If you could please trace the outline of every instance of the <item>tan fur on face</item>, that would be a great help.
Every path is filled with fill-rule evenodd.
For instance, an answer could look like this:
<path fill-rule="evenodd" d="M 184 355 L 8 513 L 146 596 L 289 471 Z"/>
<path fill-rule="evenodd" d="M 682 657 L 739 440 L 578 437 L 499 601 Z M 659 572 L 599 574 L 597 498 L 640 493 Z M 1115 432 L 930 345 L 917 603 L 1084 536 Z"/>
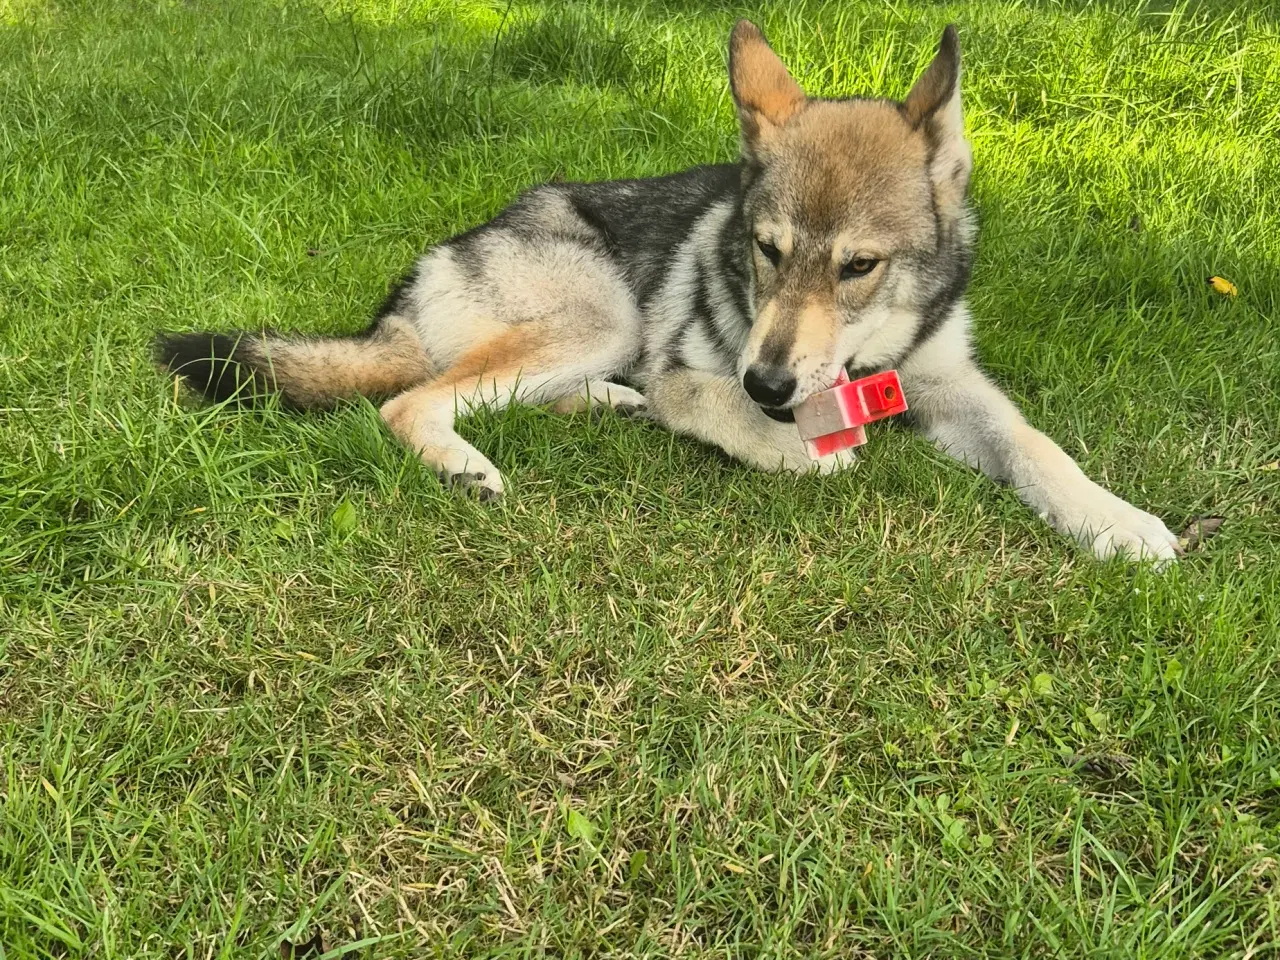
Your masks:
<path fill-rule="evenodd" d="M 772 147 L 773 175 L 787 184 L 786 197 L 779 198 L 791 206 L 790 217 L 832 244 L 838 234 L 892 237 L 898 242 L 933 228 L 926 169 L 928 146 L 924 135 L 910 127 L 895 106 L 877 101 L 834 102 L 817 100 L 777 134 Z"/>
<path fill-rule="evenodd" d="M 839 318 L 832 298 L 815 296 L 809 299 L 799 313 L 796 324 L 793 351 L 797 364 L 801 364 L 812 358 L 824 358 L 832 354 L 839 325 Z"/>
<path fill-rule="evenodd" d="M 773 268 L 757 251 L 758 295 L 764 304 L 755 321 L 744 358 L 743 371 L 756 362 L 774 366 L 779 343 L 786 347 L 784 364 L 800 383 L 796 398 L 802 400 L 804 390 L 824 387 L 846 357 L 835 356 L 843 325 L 871 301 L 882 282 L 886 268 L 878 267 L 865 277 L 843 282 L 838 278 L 843 264 L 857 255 L 882 259 L 906 248 L 932 248 L 936 238 L 927 171 L 927 145 L 923 135 L 910 127 L 895 106 L 875 101 L 835 102 L 813 101 L 773 137 L 765 172 L 769 205 L 757 212 L 757 233 L 769 235 L 783 254 L 781 265 Z"/>
<path fill-rule="evenodd" d="M 833 295 L 813 295 L 797 307 L 783 306 L 777 299 L 765 305 L 752 328 L 746 356 L 758 358 L 771 342 L 785 342 L 788 346 L 789 367 L 795 368 L 819 365 L 832 353 L 840 325 Z"/>
<path fill-rule="evenodd" d="M 752 326 L 744 356 L 751 362 L 760 355 L 761 348 L 766 339 L 775 334 L 780 314 L 778 302 L 771 299 L 760 307 L 755 321 Z M 739 374 L 746 370 L 745 364 Z"/>

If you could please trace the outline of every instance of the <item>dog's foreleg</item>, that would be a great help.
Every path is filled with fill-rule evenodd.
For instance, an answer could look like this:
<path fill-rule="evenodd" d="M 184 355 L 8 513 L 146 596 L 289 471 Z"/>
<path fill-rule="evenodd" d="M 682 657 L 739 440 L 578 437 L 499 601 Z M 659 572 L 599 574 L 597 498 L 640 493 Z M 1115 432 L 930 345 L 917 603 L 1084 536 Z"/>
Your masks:
<path fill-rule="evenodd" d="M 1167 562 L 1178 554 L 1178 541 L 1160 519 L 1135 507 L 1093 482 L 1054 441 L 1028 424 L 1012 402 L 971 362 L 953 360 L 945 369 L 919 369 L 923 365 L 909 364 L 903 370 L 904 390 L 910 402 L 912 415 L 922 431 L 944 451 L 993 477 L 1011 484 L 1024 502 L 1059 532 L 1072 536 L 1102 559 L 1118 554 Z"/>
<path fill-rule="evenodd" d="M 732 457 L 763 470 L 830 473 L 850 465 L 854 458 L 847 452 L 814 460 L 810 458 L 794 424 L 782 423 L 767 416 L 748 396 L 739 381 L 733 378 L 681 367 L 652 377 L 646 389 L 652 417 L 674 432 L 689 435 L 718 447 Z"/>

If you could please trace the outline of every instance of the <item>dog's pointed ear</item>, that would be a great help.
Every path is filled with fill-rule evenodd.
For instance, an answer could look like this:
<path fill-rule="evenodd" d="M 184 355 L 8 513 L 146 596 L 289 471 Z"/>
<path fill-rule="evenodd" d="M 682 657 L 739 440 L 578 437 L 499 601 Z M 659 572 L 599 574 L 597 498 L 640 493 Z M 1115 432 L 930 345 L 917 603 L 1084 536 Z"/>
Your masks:
<path fill-rule="evenodd" d="M 937 117 L 946 121 L 960 120 L 960 54 L 958 34 L 954 25 L 948 25 L 944 30 L 935 57 L 912 88 L 902 104 L 906 117 L 912 126 L 919 127 L 924 121 Z"/>
<path fill-rule="evenodd" d="M 933 146 L 933 160 L 930 171 L 936 185 L 957 187 L 962 196 L 966 188 L 972 167 L 972 155 L 964 134 L 961 94 L 961 62 L 958 35 L 954 25 L 948 25 L 944 30 L 934 59 L 912 88 L 902 105 L 903 115 L 914 128 L 924 130 Z"/>
<path fill-rule="evenodd" d="M 736 23 L 730 38 L 729 69 L 731 90 L 737 108 L 745 147 L 752 151 L 762 145 L 805 104 L 806 95 L 771 48 L 759 28 L 744 18 Z"/>

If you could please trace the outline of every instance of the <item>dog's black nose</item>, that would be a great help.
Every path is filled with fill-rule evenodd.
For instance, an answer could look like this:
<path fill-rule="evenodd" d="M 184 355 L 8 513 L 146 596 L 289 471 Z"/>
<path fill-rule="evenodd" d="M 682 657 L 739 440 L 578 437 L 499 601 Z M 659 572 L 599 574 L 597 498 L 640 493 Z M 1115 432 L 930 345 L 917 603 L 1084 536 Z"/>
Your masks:
<path fill-rule="evenodd" d="M 751 366 L 744 375 L 743 384 L 746 391 L 752 399 L 763 406 L 780 407 L 790 399 L 797 385 L 796 379 L 785 371 L 775 368 Z"/>

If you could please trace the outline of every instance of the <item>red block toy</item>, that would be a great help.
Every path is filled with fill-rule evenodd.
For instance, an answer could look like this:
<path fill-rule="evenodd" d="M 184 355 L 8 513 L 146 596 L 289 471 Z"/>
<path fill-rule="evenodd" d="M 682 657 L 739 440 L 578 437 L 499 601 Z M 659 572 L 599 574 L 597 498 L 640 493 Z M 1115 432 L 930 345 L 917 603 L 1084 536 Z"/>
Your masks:
<path fill-rule="evenodd" d="M 842 367 L 834 387 L 811 396 L 794 410 L 796 424 L 810 454 L 814 459 L 864 444 L 866 440 L 865 424 L 904 412 L 908 407 L 896 371 L 886 371 L 850 382 Z"/>

